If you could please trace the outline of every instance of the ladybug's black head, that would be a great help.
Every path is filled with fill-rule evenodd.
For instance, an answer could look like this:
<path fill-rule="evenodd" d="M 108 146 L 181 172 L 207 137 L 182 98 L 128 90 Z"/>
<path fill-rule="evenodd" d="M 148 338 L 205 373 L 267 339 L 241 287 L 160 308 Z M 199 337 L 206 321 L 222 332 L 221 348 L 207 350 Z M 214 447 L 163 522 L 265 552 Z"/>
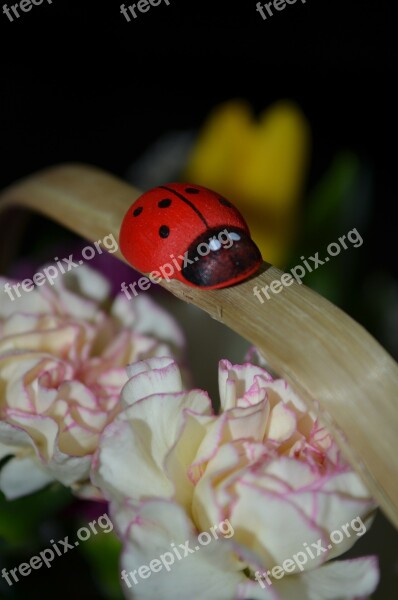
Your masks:
<path fill-rule="evenodd" d="M 247 278 L 257 271 L 262 262 L 260 251 L 245 231 L 239 228 L 225 226 L 210 229 L 196 238 L 190 245 L 186 253 L 187 259 L 186 264 L 181 273 L 184 279 L 195 286 L 210 289 L 222 288 L 233 285 Z"/>

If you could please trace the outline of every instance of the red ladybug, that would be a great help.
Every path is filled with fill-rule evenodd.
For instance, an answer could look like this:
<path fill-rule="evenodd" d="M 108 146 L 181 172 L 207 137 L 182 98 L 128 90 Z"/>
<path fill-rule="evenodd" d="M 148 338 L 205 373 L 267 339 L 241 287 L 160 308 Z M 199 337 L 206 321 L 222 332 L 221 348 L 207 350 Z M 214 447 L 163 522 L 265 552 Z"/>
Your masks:
<path fill-rule="evenodd" d="M 124 256 L 133 267 L 144 273 L 151 273 L 153 277 L 164 278 L 169 281 L 174 278 L 190 286 L 205 289 L 214 289 L 230 286 L 246 279 L 257 271 L 262 262 L 260 251 L 251 239 L 248 227 L 238 210 L 227 200 L 219 194 L 201 186 L 179 183 L 173 183 L 155 188 L 141 195 L 128 210 L 122 223 L 120 234 L 120 247 Z"/>

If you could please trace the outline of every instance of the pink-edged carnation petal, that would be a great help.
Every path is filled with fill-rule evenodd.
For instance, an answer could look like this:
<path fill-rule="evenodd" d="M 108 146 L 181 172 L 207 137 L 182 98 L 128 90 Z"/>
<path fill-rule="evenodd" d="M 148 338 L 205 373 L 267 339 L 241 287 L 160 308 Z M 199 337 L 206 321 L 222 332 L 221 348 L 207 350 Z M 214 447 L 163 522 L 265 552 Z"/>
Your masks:
<path fill-rule="evenodd" d="M 122 320 L 118 306 L 125 305 L 120 296 L 113 302 L 109 297 L 110 283 L 100 274 L 84 265 L 75 270 L 58 276 L 53 286 L 48 281 L 12 300 L 6 293 L 0 295 L 0 427 L 0 440 L 2 456 L 14 456 L 2 479 L 2 489 L 6 495 L 14 495 L 37 487 L 44 471 L 43 484 L 50 478 L 72 487 L 74 491 L 83 490 L 86 495 L 92 490 L 94 499 L 101 493 L 92 486 L 88 478 L 92 459 L 101 433 L 123 407 L 120 401 L 121 390 L 128 380 L 126 366 L 138 360 L 148 360 L 157 356 L 179 357 L 183 342 L 179 327 L 165 311 L 149 300 L 141 300 L 128 308 L 129 318 Z M 19 471 L 13 464 L 26 459 L 33 460 L 32 481 L 18 487 L 10 475 Z M 174 367 L 174 380 L 180 377 L 178 369 Z M 183 388 L 173 383 L 172 390 Z M 21 462 L 21 469 L 27 463 Z"/>

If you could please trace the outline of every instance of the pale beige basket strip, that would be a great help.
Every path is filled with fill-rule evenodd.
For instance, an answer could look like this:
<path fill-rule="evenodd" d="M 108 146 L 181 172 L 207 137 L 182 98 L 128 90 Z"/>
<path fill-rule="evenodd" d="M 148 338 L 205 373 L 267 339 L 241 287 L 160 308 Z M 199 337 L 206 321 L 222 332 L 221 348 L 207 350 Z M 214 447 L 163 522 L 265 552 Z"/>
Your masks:
<path fill-rule="evenodd" d="M 315 407 L 315 400 L 319 400 L 320 410 L 348 460 L 361 476 L 390 519 L 398 526 L 398 409 L 398 365 L 364 329 L 339 309 L 304 285 L 294 284 L 262 304 L 253 296 L 253 285 L 263 287 L 282 275 L 279 270 L 265 264 L 258 276 L 235 287 L 216 291 L 204 292 L 173 282 L 163 285 L 178 297 L 199 307 L 240 334 L 259 348 L 273 370 L 288 380 L 309 406 Z M 0 211 L 9 206 L 24 205 L 51 218 L 93 242 L 111 233 L 117 238 L 121 221 L 128 207 L 138 196 L 140 192 L 111 175 L 88 166 L 66 165 L 35 174 L 5 190 L 1 196 Z"/>

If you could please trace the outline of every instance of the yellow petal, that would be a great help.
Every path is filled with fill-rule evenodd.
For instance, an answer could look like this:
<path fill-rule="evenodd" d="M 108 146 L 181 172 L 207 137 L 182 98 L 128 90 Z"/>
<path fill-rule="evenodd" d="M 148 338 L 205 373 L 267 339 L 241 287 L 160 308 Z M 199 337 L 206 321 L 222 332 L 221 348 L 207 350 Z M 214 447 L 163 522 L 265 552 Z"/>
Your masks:
<path fill-rule="evenodd" d="M 246 154 L 246 150 L 251 142 L 251 111 L 249 105 L 241 101 L 230 101 L 214 109 L 210 115 L 201 133 L 188 163 L 185 173 L 187 180 L 200 184 L 224 193 L 234 186 L 233 177 L 238 174 L 233 169 Z"/>
<path fill-rule="evenodd" d="M 287 101 L 281 101 L 264 111 L 257 120 L 253 117 L 250 107 L 244 102 L 235 100 L 225 103 L 213 111 L 205 124 L 190 158 L 184 175 L 187 180 L 214 189 L 228 198 L 240 209 L 265 260 L 280 267 L 284 267 L 296 228 L 298 202 L 301 196 L 308 159 L 310 141 L 309 128 L 305 117 L 297 106 Z"/>

